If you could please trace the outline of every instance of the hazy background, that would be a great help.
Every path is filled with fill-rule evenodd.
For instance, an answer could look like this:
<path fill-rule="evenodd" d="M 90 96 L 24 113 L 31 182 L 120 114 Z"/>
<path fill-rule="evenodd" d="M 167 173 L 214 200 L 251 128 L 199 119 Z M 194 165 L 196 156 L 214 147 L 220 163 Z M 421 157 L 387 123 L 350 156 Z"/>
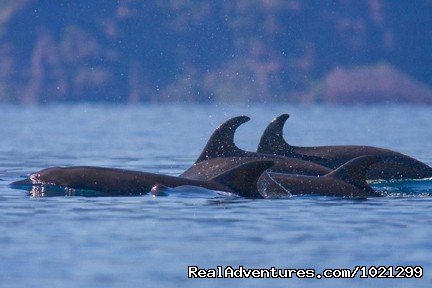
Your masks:
<path fill-rule="evenodd" d="M 348 103 L 405 102 L 423 104 L 432 103 L 432 0 L 406 1 L 375 0 L 363 1 L 346 0 L 328 1 L 264 0 L 196 1 L 179 0 L 163 1 L 98 1 L 0 0 L 0 102 L 22 103 L 26 104 L 68 101 L 149 102 L 189 101 L 206 102 L 275 102 L 313 103 L 317 102 Z"/>

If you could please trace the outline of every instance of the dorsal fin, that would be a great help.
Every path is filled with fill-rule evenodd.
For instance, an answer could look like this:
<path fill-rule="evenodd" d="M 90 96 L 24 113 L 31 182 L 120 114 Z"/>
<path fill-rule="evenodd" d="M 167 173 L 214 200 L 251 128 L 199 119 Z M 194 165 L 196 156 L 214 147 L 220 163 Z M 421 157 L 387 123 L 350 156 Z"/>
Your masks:
<path fill-rule="evenodd" d="M 283 114 L 272 120 L 272 121 L 267 127 L 264 132 L 260 140 L 257 150 L 257 152 L 261 153 L 282 155 L 286 156 L 290 156 L 290 152 L 295 153 L 291 146 L 287 143 L 283 137 L 283 128 L 285 123 L 289 117 L 289 114 Z"/>
<path fill-rule="evenodd" d="M 349 161 L 333 171 L 325 175 L 325 177 L 331 177 L 335 178 L 340 179 L 353 185 L 361 189 L 371 189 L 369 185 L 367 184 L 366 179 L 366 175 L 369 167 L 377 162 L 381 161 L 381 157 L 377 156 L 360 156 Z"/>
<path fill-rule="evenodd" d="M 274 165 L 274 161 L 253 161 L 234 168 L 226 172 L 211 179 L 210 181 L 214 181 L 222 184 L 234 190 L 238 195 L 249 198 L 264 198 L 259 192 L 257 183 L 262 174 L 266 170 Z"/>
<path fill-rule="evenodd" d="M 298 153 L 295 146 L 289 145 L 285 140 L 283 136 L 283 129 L 284 125 L 289 117 L 289 114 L 283 114 L 272 120 L 272 121 L 267 127 L 264 131 L 257 149 L 257 152 L 260 153 L 285 156 L 286 157 L 298 158 L 307 161 L 311 161 L 320 164 L 326 161 L 326 160 L 320 157 L 301 154 Z"/>
<path fill-rule="evenodd" d="M 249 116 L 238 116 L 228 120 L 222 124 L 215 130 L 211 136 L 202 152 L 198 158 L 195 163 L 197 163 L 209 159 L 220 157 L 229 157 L 242 156 L 246 154 L 247 152 L 237 147 L 234 142 L 234 135 L 237 128 L 242 124 L 250 120 Z"/>

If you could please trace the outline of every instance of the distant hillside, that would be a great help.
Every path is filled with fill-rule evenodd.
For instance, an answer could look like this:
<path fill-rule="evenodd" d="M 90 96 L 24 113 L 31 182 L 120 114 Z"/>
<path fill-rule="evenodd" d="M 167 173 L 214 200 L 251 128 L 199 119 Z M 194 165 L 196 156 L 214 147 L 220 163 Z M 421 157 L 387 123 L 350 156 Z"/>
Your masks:
<path fill-rule="evenodd" d="M 1 0 L 0 5 L 0 102 L 27 103 L 41 103 L 59 101 L 110 101 L 129 102 L 148 101 L 152 102 L 189 101 L 211 102 L 228 101 L 272 101 L 358 103 L 393 102 L 432 103 L 432 20 L 432 0 L 408 1 L 375 0 L 363 1 L 348 0 L 330 1 L 272 0 L 193 1 L 172 0 L 168 1 L 97 1 Z"/>

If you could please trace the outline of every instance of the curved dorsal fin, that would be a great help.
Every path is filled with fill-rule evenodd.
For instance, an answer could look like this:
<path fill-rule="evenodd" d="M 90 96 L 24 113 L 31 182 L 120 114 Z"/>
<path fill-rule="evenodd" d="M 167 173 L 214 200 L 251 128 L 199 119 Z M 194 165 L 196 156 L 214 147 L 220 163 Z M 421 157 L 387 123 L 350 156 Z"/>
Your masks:
<path fill-rule="evenodd" d="M 272 121 L 267 127 L 264 132 L 260 140 L 257 150 L 258 153 L 270 154 L 275 155 L 279 155 L 287 157 L 298 158 L 307 161 L 311 161 L 323 165 L 326 159 L 316 156 L 305 155 L 297 152 L 296 147 L 288 144 L 285 140 L 283 136 L 283 128 L 285 123 L 290 116 L 287 114 L 283 114 L 272 120 Z"/>
<path fill-rule="evenodd" d="M 249 116 L 238 116 L 228 120 L 222 124 L 215 130 L 211 136 L 202 152 L 198 158 L 195 163 L 197 163 L 209 159 L 221 157 L 229 157 L 242 156 L 246 154 L 247 152 L 237 147 L 234 142 L 234 135 L 237 128 L 242 124 L 250 120 Z"/>
<path fill-rule="evenodd" d="M 258 187 L 258 181 L 263 173 L 269 168 L 274 165 L 274 161 L 262 160 L 257 161 L 253 161 L 239 166 L 229 170 L 224 173 L 213 178 L 209 181 L 214 181 L 222 184 L 234 190 L 238 195 L 249 198 L 265 198 L 261 194 Z"/>
<path fill-rule="evenodd" d="M 338 168 L 331 172 L 325 175 L 325 177 L 331 177 L 335 178 L 340 179 L 353 185 L 361 189 L 373 189 L 366 183 L 366 175 L 369 167 L 377 162 L 381 161 L 381 157 L 377 156 L 371 156 L 361 156 L 353 159 L 342 165 Z"/>
<path fill-rule="evenodd" d="M 283 135 L 283 128 L 286 121 L 289 117 L 289 114 L 283 114 L 272 120 L 272 121 L 267 127 L 264 132 L 260 140 L 257 150 L 258 153 L 275 154 L 289 156 L 291 153 L 294 154 L 292 147 L 284 140 Z"/>

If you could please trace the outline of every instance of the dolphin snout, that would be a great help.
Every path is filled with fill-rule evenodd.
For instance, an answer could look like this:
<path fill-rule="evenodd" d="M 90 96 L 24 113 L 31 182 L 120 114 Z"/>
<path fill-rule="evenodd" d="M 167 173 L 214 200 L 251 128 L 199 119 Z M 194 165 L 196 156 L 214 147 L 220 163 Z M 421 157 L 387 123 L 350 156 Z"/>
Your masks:
<path fill-rule="evenodd" d="M 42 171 L 48 170 L 46 169 L 32 174 L 28 177 L 28 178 L 16 181 L 13 182 L 8 185 L 13 188 L 27 187 L 35 185 L 48 184 L 47 181 L 44 181 L 41 176 Z"/>
<path fill-rule="evenodd" d="M 33 183 L 31 179 L 30 181 L 30 178 L 26 178 L 26 179 L 15 181 L 9 184 L 10 187 L 18 187 L 16 188 L 23 187 L 32 186 Z"/>

